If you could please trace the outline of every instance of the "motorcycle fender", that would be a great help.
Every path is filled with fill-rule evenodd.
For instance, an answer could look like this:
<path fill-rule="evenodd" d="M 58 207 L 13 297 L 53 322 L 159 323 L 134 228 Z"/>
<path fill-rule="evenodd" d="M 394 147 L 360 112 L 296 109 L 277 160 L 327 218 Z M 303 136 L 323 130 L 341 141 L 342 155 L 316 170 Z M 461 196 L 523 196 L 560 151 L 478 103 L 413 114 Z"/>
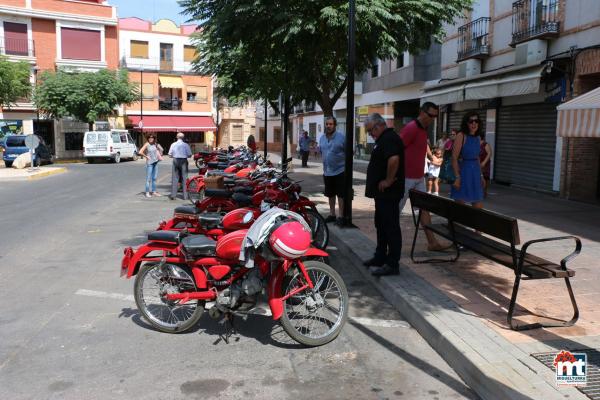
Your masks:
<path fill-rule="evenodd" d="M 327 257 L 329 256 L 328 253 L 320 249 L 314 247 L 310 247 L 306 252 L 304 255 L 305 256 L 310 256 Z"/>
<path fill-rule="evenodd" d="M 290 264 L 288 261 L 284 261 L 283 265 L 275 270 L 272 275 L 268 285 L 268 295 L 269 299 L 268 301 L 271 311 L 273 320 L 278 320 L 283 313 L 284 304 L 281 298 L 282 292 L 282 286 L 285 274 L 289 268 Z"/>
<path fill-rule="evenodd" d="M 146 261 L 160 261 L 163 256 L 148 256 L 149 253 L 156 251 L 160 251 L 178 254 L 177 248 L 178 244 L 164 243 L 156 243 L 150 242 L 141 246 L 131 254 L 128 247 L 125 252 L 124 262 L 127 257 L 127 272 L 126 277 L 129 278 L 137 274 L 141 262 Z M 176 257 L 169 257 L 166 262 L 186 262 L 177 257 Z M 126 269 L 125 268 L 122 262 L 122 270 Z"/>

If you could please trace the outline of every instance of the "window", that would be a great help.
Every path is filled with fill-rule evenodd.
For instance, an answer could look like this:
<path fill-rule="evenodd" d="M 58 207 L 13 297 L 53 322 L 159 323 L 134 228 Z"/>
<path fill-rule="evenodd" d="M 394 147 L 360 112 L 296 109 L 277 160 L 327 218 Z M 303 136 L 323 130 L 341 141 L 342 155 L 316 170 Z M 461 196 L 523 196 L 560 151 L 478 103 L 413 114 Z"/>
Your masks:
<path fill-rule="evenodd" d="M 313 140 L 316 139 L 317 123 L 309 123 L 309 137 L 313 139 Z"/>
<path fill-rule="evenodd" d="M 187 98 L 187 102 L 208 103 L 207 92 L 207 86 L 186 86 Z"/>
<path fill-rule="evenodd" d="M 113 131 L 112 136 L 112 140 L 114 144 L 120 143 L 120 137 L 119 133 L 114 133 Z"/>
<path fill-rule="evenodd" d="M 398 59 L 397 57 L 395 64 L 396 64 L 396 69 L 399 69 L 409 65 L 409 53 L 407 52 L 402 52 L 404 53 L 398 55 Z"/>
<path fill-rule="evenodd" d="M 243 139 L 243 125 L 233 125 L 232 128 L 232 140 L 236 142 L 241 142 Z"/>
<path fill-rule="evenodd" d="M 371 78 L 375 78 L 379 76 L 379 60 L 377 59 L 373 61 L 373 64 L 371 68 Z"/>
<path fill-rule="evenodd" d="M 122 133 L 120 136 L 121 142 L 121 143 L 125 143 L 129 142 L 127 140 L 127 134 Z"/>
<path fill-rule="evenodd" d="M 61 43 L 62 59 L 70 59 L 94 61 L 101 61 L 101 31 L 70 28 L 61 28 Z"/>
<path fill-rule="evenodd" d="M 280 143 L 282 139 L 281 138 L 281 127 L 274 127 L 274 143 Z"/>
<path fill-rule="evenodd" d="M 143 83 L 142 86 L 142 98 L 145 99 L 153 99 L 154 97 L 154 84 L 152 83 Z"/>
<path fill-rule="evenodd" d="M 29 54 L 29 50 L 27 30 L 27 24 L 4 22 L 4 45 L 6 54 L 11 55 L 27 56 Z"/>
<path fill-rule="evenodd" d="M 83 144 L 84 132 L 65 132 L 65 151 L 75 151 L 83 149 Z"/>
<path fill-rule="evenodd" d="M 203 132 L 186 132 L 185 137 L 186 141 L 187 141 L 191 143 L 204 143 L 205 141 L 205 133 Z"/>
<path fill-rule="evenodd" d="M 143 41 L 131 40 L 130 45 L 131 58 L 139 58 L 148 59 L 149 57 L 148 43 L 147 41 Z"/>
<path fill-rule="evenodd" d="M 129 143 L 134 144 L 135 144 L 135 142 L 129 133 L 128 135 L 127 133 L 127 136 Z"/>
<path fill-rule="evenodd" d="M 262 128 L 259 128 L 259 141 L 264 142 L 266 140 L 265 137 L 265 131 L 264 127 L 260 127 Z"/>
<path fill-rule="evenodd" d="M 187 62 L 191 62 L 197 57 L 197 53 L 196 48 L 195 46 L 185 45 L 184 48 L 184 61 Z"/>

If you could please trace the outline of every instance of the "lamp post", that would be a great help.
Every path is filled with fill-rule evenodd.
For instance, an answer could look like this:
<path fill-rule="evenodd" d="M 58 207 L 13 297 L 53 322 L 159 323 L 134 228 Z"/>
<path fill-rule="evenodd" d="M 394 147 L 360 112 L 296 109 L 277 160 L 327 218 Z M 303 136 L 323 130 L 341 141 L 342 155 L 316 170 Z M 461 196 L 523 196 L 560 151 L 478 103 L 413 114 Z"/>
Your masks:
<path fill-rule="evenodd" d="M 346 109 L 347 113 L 346 120 L 346 138 L 345 161 L 345 190 L 343 220 L 344 227 L 353 227 L 352 220 L 352 202 L 353 190 L 352 186 L 353 178 L 353 153 L 354 131 L 354 93 L 355 51 L 355 0 L 349 0 L 349 5 L 348 16 L 349 20 L 348 31 L 348 45 L 347 76 L 346 81 L 347 86 Z"/>
<path fill-rule="evenodd" d="M 266 98 L 264 101 L 265 102 L 264 107 L 264 157 L 266 161 L 268 149 L 267 143 L 268 133 L 268 114 L 267 116 L 268 110 L 268 102 Z"/>
<path fill-rule="evenodd" d="M 140 71 L 140 121 L 138 127 L 139 125 L 140 131 L 140 136 L 142 143 L 144 142 L 143 121 L 143 66 L 141 66 Z"/>

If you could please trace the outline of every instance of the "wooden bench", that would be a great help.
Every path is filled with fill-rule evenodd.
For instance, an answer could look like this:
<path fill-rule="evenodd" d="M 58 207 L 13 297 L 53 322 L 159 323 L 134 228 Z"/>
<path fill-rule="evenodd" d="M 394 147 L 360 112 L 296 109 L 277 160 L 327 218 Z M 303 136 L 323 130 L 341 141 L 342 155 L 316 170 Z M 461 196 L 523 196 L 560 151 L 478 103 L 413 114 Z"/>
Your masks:
<path fill-rule="evenodd" d="M 460 256 L 460 246 L 471 250 L 497 263 L 514 270 L 515 278 L 507 318 L 509 326 L 514 330 L 524 330 L 545 327 L 571 326 L 578 320 L 579 312 L 570 281 L 575 274 L 574 270 L 568 269 L 567 263 L 579 254 L 582 247 L 580 239 L 574 236 L 564 236 L 532 240 L 528 241 L 519 250 L 520 239 L 517 219 L 487 210 L 480 209 L 445 198 L 410 189 L 410 198 L 415 232 L 411 249 L 411 260 L 416 263 L 441 262 L 455 262 Z M 520 325 L 512 321 L 520 280 L 550 279 L 559 278 L 564 279 L 571 301 L 574 313 L 571 320 L 563 321 L 552 318 L 555 322 L 524 324 Z M 445 219 L 444 223 L 432 223 L 423 227 L 451 241 L 456 254 L 450 259 L 416 259 L 414 252 L 419 229 L 418 224 L 422 211 L 427 211 Z M 560 240 L 575 240 L 575 250 L 557 264 L 527 252 L 529 248 L 533 244 Z"/>

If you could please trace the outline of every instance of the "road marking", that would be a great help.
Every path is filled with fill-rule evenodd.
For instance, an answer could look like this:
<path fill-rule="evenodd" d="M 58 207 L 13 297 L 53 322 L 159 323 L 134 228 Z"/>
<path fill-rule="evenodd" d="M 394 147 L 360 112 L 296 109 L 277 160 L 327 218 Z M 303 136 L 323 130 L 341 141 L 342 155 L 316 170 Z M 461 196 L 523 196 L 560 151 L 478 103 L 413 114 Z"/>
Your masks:
<path fill-rule="evenodd" d="M 389 320 L 375 319 L 360 317 L 350 317 L 350 320 L 356 323 L 361 325 L 377 327 L 394 328 L 410 328 L 410 324 L 408 322 L 401 320 Z"/>
<path fill-rule="evenodd" d="M 351 321 L 357 324 L 367 326 L 389 328 L 410 328 L 410 324 L 408 322 L 401 320 L 388 320 L 376 319 L 361 317 L 348 317 Z M 101 291 L 82 289 L 78 289 L 74 294 L 83 296 L 101 298 L 120 300 L 131 302 L 135 301 L 134 296 L 117 293 L 112 293 Z M 272 315 L 269 309 L 260 306 L 248 312 L 248 314 L 266 316 L 268 317 Z M 208 302 L 206 306 L 207 311 L 215 303 L 213 302 Z"/>
<path fill-rule="evenodd" d="M 78 289 L 75 293 L 76 295 L 80 295 L 89 297 L 106 298 L 134 302 L 135 300 L 133 295 L 126 295 L 118 293 L 110 293 L 101 291 L 97 291 L 84 289 Z"/>

